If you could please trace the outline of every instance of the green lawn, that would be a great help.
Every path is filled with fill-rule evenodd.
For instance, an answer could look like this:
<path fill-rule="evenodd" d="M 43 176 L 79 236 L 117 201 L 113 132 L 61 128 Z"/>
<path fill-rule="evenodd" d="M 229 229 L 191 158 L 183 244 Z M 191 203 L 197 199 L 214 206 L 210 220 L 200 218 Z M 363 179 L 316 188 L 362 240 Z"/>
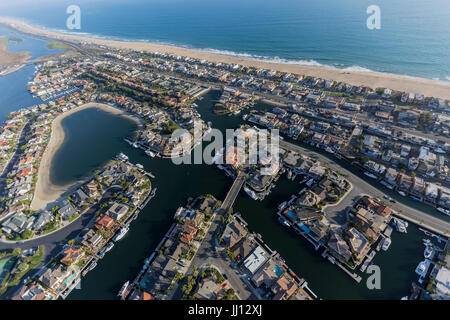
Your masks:
<path fill-rule="evenodd" d="M 49 49 L 56 49 L 69 50 L 73 49 L 69 46 L 61 43 L 56 42 L 52 42 L 47 45 L 48 50 Z"/>

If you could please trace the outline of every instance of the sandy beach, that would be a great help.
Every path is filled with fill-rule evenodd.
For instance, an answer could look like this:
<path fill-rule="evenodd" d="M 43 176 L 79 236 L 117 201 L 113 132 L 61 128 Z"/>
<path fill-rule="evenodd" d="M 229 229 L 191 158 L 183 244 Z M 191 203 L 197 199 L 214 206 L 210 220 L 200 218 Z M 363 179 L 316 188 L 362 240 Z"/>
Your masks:
<path fill-rule="evenodd" d="M 128 49 L 151 52 L 157 52 L 208 60 L 212 62 L 220 62 L 269 69 L 309 76 L 313 76 L 338 81 L 342 81 L 354 85 L 363 85 L 372 88 L 388 88 L 401 91 L 421 93 L 427 96 L 439 97 L 445 99 L 450 99 L 450 82 L 446 82 L 412 77 L 387 74 L 386 73 L 351 71 L 320 67 L 305 66 L 292 64 L 274 63 L 231 56 L 166 45 L 138 42 L 131 42 L 97 39 L 72 35 L 68 35 L 40 29 L 18 20 L 4 17 L 0 17 L 0 22 L 8 25 L 22 32 L 57 39 L 79 43 L 83 42 L 123 49 Z"/>
<path fill-rule="evenodd" d="M 96 108 L 118 115 L 124 116 L 140 124 L 140 119 L 130 115 L 124 111 L 108 105 L 95 103 L 89 103 L 71 110 L 57 116 L 52 122 L 51 137 L 41 160 L 38 172 L 38 178 L 33 199 L 30 207 L 34 210 L 46 209 L 47 205 L 58 199 L 64 194 L 78 185 L 79 180 L 67 185 L 56 185 L 51 182 L 50 175 L 51 164 L 54 156 L 64 141 L 65 135 L 62 125 L 62 121 L 67 117 L 82 110 L 90 108 Z"/>

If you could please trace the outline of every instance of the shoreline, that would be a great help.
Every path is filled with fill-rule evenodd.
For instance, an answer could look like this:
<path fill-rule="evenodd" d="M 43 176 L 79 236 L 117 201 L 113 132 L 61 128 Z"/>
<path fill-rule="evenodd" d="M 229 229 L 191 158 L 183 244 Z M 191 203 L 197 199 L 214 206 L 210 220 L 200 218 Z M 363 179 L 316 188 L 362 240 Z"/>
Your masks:
<path fill-rule="evenodd" d="M 352 71 L 348 70 L 314 66 L 305 66 L 296 64 L 280 63 L 264 61 L 222 54 L 167 45 L 145 42 L 122 41 L 92 38 L 82 36 L 65 34 L 47 30 L 43 30 L 16 19 L 4 17 L 0 17 L 0 22 L 8 26 L 21 32 L 71 42 L 81 42 L 116 48 L 150 52 L 156 52 L 207 60 L 211 62 L 218 63 L 238 64 L 249 67 L 268 69 L 307 76 L 312 76 L 324 79 L 347 83 L 353 85 L 360 85 L 369 87 L 373 89 L 380 88 L 389 88 L 394 90 L 424 94 L 425 96 L 441 98 L 450 100 L 450 82 L 440 81 L 401 75 L 397 75 L 385 73 L 360 71 Z"/>
<path fill-rule="evenodd" d="M 0 36 L 0 68 L 13 68 L 17 66 L 17 65 L 21 65 L 29 61 L 31 58 L 30 52 L 26 51 L 14 52 L 9 51 L 9 38 L 5 36 Z"/>
<path fill-rule="evenodd" d="M 142 120 L 122 110 L 112 106 L 104 104 L 90 102 L 78 107 L 77 107 L 59 115 L 52 121 L 50 140 L 42 156 L 38 171 L 38 176 L 33 198 L 30 207 L 34 210 L 46 209 L 48 204 L 57 200 L 65 193 L 75 186 L 79 184 L 79 180 L 65 185 L 56 185 L 51 182 L 50 176 L 51 164 L 56 153 L 59 150 L 65 139 L 65 133 L 62 125 L 62 121 L 69 116 L 85 109 L 96 108 L 106 112 L 125 117 L 137 123 L 138 127 L 142 124 Z"/>

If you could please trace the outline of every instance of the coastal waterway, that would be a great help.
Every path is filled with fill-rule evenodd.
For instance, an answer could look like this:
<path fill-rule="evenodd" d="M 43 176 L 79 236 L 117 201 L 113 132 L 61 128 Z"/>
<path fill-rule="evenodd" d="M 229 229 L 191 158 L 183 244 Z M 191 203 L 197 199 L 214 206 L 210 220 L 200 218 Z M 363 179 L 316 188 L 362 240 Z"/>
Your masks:
<path fill-rule="evenodd" d="M 53 175 L 77 179 L 83 169 L 88 173 L 95 169 L 97 165 L 107 161 L 113 153 L 123 152 L 128 155 L 132 163 L 141 163 L 149 171 L 153 172 L 157 178 L 152 180 L 154 186 L 158 188 L 157 196 L 143 209 L 137 220 L 132 222 L 129 234 L 117 244 L 81 282 L 81 290 L 74 290 L 68 299 L 114 299 L 123 282 L 133 279 L 140 269 L 145 258 L 149 256 L 172 223 L 175 210 L 185 204 L 187 198 L 209 193 L 214 195 L 219 199 L 223 199 L 232 183 L 232 179 L 225 176 L 222 171 L 212 166 L 202 165 L 174 165 L 169 159 L 150 158 L 141 150 L 133 148 L 117 136 L 111 141 L 103 141 L 109 147 L 89 154 L 76 152 L 66 149 L 64 159 L 64 173 L 55 168 L 61 165 L 56 159 Z M 276 222 L 276 208 L 278 204 L 290 198 L 290 194 L 297 193 L 300 189 L 299 180 L 292 181 L 282 177 L 270 194 L 264 201 L 254 201 L 241 191 L 233 207 L 235 211 L 239 211 L 248 223 L 250 230 L 261 234 L 269 246 L 280 253 L 292 269 L 308 281 L 309 285 L 319 297 L 326 299 L 398 299 L 407 294 L 412 281 L 416 280 L 414 269 L 423 258 L 422 238 L 426 236 L 410 223 L 407 234 L 392 233 L 392 247 L 386 252 L 378 252 L 373 264 L 379 265 L 381 270 L 381 290 L 369 290 L 366 286 L 367 275 L 363 275 L 363 281 L 358 284 L 335 266 L 322 258 L 305 240 Z M 211 121 L 214 127 L 219 129 L 236 128 L 242 123 L 241 116 L 218 116 L 212 113 L 212 107 L 218 96 L 217 91 L 211 91 L 201 101 L 197 101 L 199 111 L 205 121 Z M 69 132 L 79 121 L 75 114 L 65 119 L 64 125 Z M 111 118 L 110 128 L 125 132 L 126 123 Z M 70 145 L 75 149 L 86 142 L 75 134 Z M 84 128 L 96 125 L 88 116 L 84 122 Z M 89 164 L 80 165 L 82 157 L 89 157 Z M 262 109 L 270 106 L 261 104 Z"/>

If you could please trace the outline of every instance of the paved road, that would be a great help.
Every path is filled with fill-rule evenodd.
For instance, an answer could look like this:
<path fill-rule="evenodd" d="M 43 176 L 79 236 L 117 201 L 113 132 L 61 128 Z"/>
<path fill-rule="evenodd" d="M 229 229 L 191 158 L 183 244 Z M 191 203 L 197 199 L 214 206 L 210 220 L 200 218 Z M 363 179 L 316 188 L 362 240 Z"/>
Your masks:
<path fill-rule="evenodd" d="M 61 250 L 61 246 L 67 243 L 67 241 L 75 238 L 87 226 L 88 226 L 93 217 L 93 215 L 98 209 L 99 204 L 97 204 L 77 219 L 64 227 L 50 234 L 31 240 L 27 240 L 22 243 L 12 242 L 8 241 L 8 242 L 0 240 L 0 250 L 11 250 L 17 248 L 24 250 L 37 247 L 41 245 L 45 247 L 44 259 L 43 260 L 44 263 L 51 259 L 55 254 Z M 103 198 L 99 203 L 106 201 L 110 198 L 117 188 L 113 187 L 106 191 Z"/>
<path fill-rule="evenodd" d="M 353 189 L 349 193 L 337 206 L 328 207 L 324 210 L 331 218 L 337 221 L 344 218 L 345 208 L 352 205 L 353 202 L 361 195 L 366 194 L 375 197 L 382 198 L 385 194 L 380 190 L 346 169 L 324 156 L 294 144 L 281 140 L 280 141 L 280 147 L 297 152 L 303 155 L 312 156 L 324 163 L 329 163 L 329 167 L 342 173 L 347 175 L 347 180 L 353 185 Z M 442 235 L 449 236 L 450 234 L 450 223 L 425 213 L 401 203 L 397 202 L 392 205 L 393 209 L 398 212 L 399 216 L 405 219 L 418 224 Z"/>
<path fill-rule="evenodd" d="M 227 280 L 234 289 L 240 298 L 244 300 L 251 299 L 256 299 L 251 290 L 241 279 L 237 273 L 239 271 L 234 269 L 229 261 L 224 257 L 225 253 L 217 249 L 216 237 L 216 233 L 219 228 L 223 215 L 219 213 L 226 213 L 221 209 L 219 209 L 215 216 L 210 228 L 203 240 L 189 268 L 186 273 L 186 275 L 192 274 L 194 266 L 200 267 L 209 264 L 213 265 L 219 268 L 222 273 L 226 275 Z M 181 299 L 182 295 L 181 284 L 173 296 L 174 299 Z"/>

